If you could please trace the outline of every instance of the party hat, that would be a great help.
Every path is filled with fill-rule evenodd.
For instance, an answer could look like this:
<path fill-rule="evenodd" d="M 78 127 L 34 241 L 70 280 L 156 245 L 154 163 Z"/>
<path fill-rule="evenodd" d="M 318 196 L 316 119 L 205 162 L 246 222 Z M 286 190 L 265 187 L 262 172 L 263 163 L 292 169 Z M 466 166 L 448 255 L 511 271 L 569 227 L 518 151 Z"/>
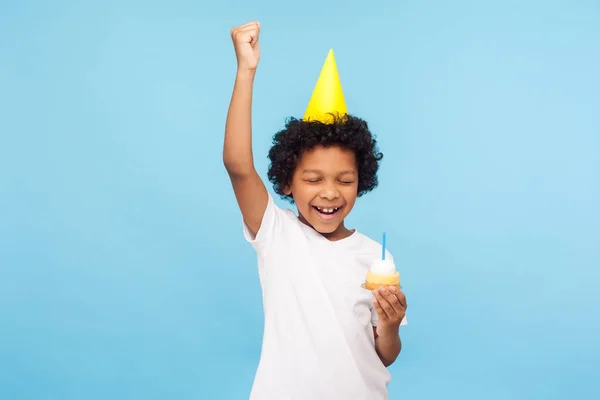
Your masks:
<path fill-rule="evenodd" d="M 304 120 L 320 121 L 324 123 L 332 123 L 332 114 L 342 117 L 347 114 L 347 110 L 342 88 L 333 51 L 330 49 L 328 55 L 322 68 L 304 116 Z"/>

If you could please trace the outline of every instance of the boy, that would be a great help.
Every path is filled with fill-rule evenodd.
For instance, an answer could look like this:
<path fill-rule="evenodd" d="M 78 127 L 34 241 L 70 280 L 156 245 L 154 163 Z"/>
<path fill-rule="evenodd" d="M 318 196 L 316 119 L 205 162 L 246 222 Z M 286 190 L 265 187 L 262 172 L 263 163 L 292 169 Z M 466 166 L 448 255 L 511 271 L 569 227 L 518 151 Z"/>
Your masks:
<path fill-rule="evenodd" d="M 284 130 L 276 134 L 269 155 L 271 162 L 268 175 L 276 193 L 296 204 L 298 217 L 290 210 L 281 210 L 274 202 L 254 167 L 251 134 L 251 111 L 253 82 L 260 55 L 259 36 L 260 24 L 252 21 L 231 30 L 237 59 L 238 69 L 226 125 L 223 157 L 243 219 L 244 236 L 257 251 L 265 317 L 264 335 L 261 356 L 250 398 L 256 400 L 275 400 L 296 399 L 305 400 L 386 399 L 390 377 L 386 367 L 392 364 L 401 350 L 399 327 L 404 321 L 406 302 L 404 294 L 393 286 L 371 292 L 361 288 L 370 263 L 381 255 L 381 245 L 344 225 L 344 219 L 352 209 L 357 197 L 374 189 L 377 184 L 376 174 L 381 156 L 365 122 L 347 114 L 340 85 L 331 99 L 323 99 L 318 84 L 304 120 L 291 119 Z M 337 72 L 331 51 L 329 57 L 329 76 L 336 83 Z M 336 109 L 322 109 L 324 104 Z"/>

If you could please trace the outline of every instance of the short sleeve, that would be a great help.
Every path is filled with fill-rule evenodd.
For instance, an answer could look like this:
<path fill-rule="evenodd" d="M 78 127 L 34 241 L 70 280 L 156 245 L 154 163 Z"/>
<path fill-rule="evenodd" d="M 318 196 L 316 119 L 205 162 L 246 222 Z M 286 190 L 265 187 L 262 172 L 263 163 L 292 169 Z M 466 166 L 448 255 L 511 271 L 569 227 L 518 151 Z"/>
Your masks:
<path fill-rule="evenodd" d="M 285 217 L 283 214 L 283 210 L 276 205 L 271 195 L 269 194 L 266 208 L 258 231 L 255 236 L 253 234 L 243 219 L 242 220 L 244 238 L 258 251 L 264 250 L 278 233 L 282 228 L 283 221 Z"/>

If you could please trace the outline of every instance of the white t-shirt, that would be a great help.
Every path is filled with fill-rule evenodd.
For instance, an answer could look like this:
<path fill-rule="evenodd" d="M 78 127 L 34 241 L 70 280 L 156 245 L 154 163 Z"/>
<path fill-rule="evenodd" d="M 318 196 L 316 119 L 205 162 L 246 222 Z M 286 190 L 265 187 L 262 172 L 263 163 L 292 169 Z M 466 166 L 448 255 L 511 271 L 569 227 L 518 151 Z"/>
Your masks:
<path fill-rule="evenodd" d="M 292 211 L 279 208 L 270 196 L 259 232 L 254 237 L 244 223 L 244 235 L 257 251 L 259 277 L 261 282 L 265 322 L 261 357 L 250 396 L 250 400 L 379 400 L 388 398 L 387 387 L 391 376 L 375 351 L 373 328 L 377 323 L 377 315 L 372 302 L 372 292 L 361 287 L 371 263 L 381 256 L 381 245 L 356 231 L 351 236 L 332 243 L 310 227 L 302 223 Z"/>

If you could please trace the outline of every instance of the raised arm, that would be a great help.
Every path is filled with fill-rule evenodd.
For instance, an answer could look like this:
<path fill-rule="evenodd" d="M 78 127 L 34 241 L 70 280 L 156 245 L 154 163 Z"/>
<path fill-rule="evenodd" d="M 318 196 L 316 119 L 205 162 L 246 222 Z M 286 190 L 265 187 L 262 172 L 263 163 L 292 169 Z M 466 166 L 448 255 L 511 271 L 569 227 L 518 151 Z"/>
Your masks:
<path fill-rule="evenodd" d="M 232 29 L 231 35 L 235 48 L 238 66 L 235 83 L 226 123 L 223 156 L 223 161 L 230 178 L 238 204 L 245 222 L 252 233 L 256 235 L 260 227 L 267 204 L 268 196 L 265 186 L 255 168 L 252 151 L 252 123 L 251 119 L 253 86 L 256 70 L 260 56 L 259 38 L 260 24 L 256 22 L 250 22 Z"/>

